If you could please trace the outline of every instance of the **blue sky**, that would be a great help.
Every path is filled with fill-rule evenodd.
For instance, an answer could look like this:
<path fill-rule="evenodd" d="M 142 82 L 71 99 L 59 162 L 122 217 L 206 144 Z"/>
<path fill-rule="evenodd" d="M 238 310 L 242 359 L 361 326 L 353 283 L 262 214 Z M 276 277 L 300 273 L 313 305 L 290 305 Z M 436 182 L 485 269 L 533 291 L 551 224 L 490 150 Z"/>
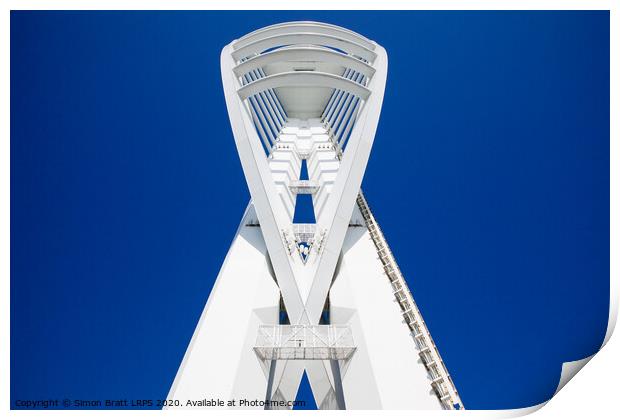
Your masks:
<path fill-rule="evenodd" d="M 230 129 L 220 81 L 219 56 L 222 46 L 256 28 L 288 20 L 317 20 L 342 25 L 381 43 L 389 53 L 389 74 L 381 120 L 363 184 L 364 191 L 402 269 L 467 408 L 517 408 L 548 400 L 557 386 L 562 362 L 587 357 L 600 346 L 606 329 L 609 297 L 609 13 L 588 12 L 11 12 L 11 400 L 44 398 L 121 399 L 165 398 L 249 198 Z"/>

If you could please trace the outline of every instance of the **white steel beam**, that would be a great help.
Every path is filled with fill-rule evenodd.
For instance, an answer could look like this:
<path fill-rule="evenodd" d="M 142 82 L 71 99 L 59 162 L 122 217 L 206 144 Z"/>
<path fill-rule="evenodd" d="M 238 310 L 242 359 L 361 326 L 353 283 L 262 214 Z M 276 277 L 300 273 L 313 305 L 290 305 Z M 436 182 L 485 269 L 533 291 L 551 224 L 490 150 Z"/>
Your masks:
<path fill-rule="evenodd" d="M 249 33 L 233 43 L 233 47 L 235 50 L 243 47 L 258 40 L 273 36 L 309 32 L 324 34 L 342 38 L 359 44 L 372 51 L 375 49 L 375 44 L 365 37 L 350 30 L 340 27 L 334 25 L 317 22 L 305 21 L 299 22 L 292 22 L 281 24 L 272 25 Z"/>
<path fill-rule="evenodd" d="M 294 71 L 275 74 L 259 79 L 241 87 L 238 90 L 239 97 L 244 100 L 251 96 L 255 95 L 268 89 L 272 89 L 282 87 L 325 87 L 343 90 L 365 100 L 370 96 L 371 91 L 367 88 L 359 84 L 340 76 L 328 73 L 309 71 Z"/>
<path fill-rule="evenodd" d="M 333 50 L 311 46 L 304 46 L 300 47 L 288 47 L 255 56 L 247 60 L 242 62 L 233 69 L 238 78 L 253 70 L 275 63 L 287 62 L 291 63 L 300 62 L 325 62 L 335 64 L 352 69 L 370 78 L 374 75 L 375 69 L 370 65 L 349 55 L 344 54 Z"/>
<path fill-rule="evenodd" d="M 368 160 L 378 124 L 384 93 L 387 75 L 387 54 L 382 47 L 377 46 L 377 59 L 373 66 L 378 70 L 368 87 L 373 93 L 363 107 L 349 140 L 340 165 L 335 183 L 317 223 L 323 229 L 327 232 L 322 252 L 306 304 L 306 310 L 311 322 L 318 323 L 340 253 L 345 236 Z"/>
<path fill-rule="evenodd" d="M 221 70 L 226 102 L 230 121 L 239 155 L 256 212 L 273 267 L 287 308 L 301 318 L 304 311 L 303 300 L 299 292 L 289 260 L 289 256 L 282 239 L 282 228 L 292 221 L 279 197 L 267 160 L 256 131 L 253 126 L 248 110 L 237 93 L 240 84 L 231 69 L 236 65 L 231 54 L 233 48 L 229 45 L 222 50 L 221 57 Z"/>
<path fill-rule="evenodd" d="M 332 35 L 309 32 L 307 33 L 293 33 L 273 36 L 256 40 L 232 52 L 233 58 L 237 61 L 259 54 L 269 49 L 291 45 L 304 45 L 308 44 L 328 46 L 342 51 L 370 62 L 373 62 L 376 57 L 376 53 L 355 42 L 339 38 Z"/>

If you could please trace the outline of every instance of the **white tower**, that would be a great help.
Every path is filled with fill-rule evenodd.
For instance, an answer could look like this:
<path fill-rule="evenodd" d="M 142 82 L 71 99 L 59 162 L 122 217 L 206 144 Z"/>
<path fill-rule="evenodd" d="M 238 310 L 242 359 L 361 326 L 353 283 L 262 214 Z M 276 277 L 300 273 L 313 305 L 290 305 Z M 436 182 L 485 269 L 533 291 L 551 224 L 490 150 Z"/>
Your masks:
<path fill-rule="evenodd" d="M 317 406 L 322 409 L 462 409 L 460 398 L 403 277 L 360 189 L 379 119 L 387 76 L 387 53 L 380 45 L 344 28 L 316 22 L 292 22 L 265 27 L 228 44 L 221 52 L 222 79 L 229 116 L 251 199 L 217 279 L 168 397 L 186 406 L 186 400 L 219 399 L 226 402 L 234 400 L 236 408 L 287 409 L 296 396 L 303 373 L 307 374 Z M 312 205 L 313 220 L 308 223 L 296 223 L 295 215 L 303 195 Z M 299 175 L 307 171 L 307 180 Z"/>

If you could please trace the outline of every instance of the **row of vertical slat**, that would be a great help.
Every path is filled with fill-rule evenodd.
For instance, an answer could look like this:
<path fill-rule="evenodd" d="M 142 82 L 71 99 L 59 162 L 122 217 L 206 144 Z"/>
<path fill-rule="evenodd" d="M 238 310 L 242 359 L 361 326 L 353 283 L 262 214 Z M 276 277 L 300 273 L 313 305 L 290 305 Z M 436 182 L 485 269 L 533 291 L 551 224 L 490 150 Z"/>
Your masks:
<path fill-rule="evenodd" d="M 287 120 L 287 115 L 274 89 L 269 89 L 248 98 L 250 110 L 254 124 L 265 149 L 266 154 L 269 155 L 272 147 L 275 143 L 282 128 Z M 243 85 L 253 82 L 266 76 L 265 72 L 260 68 L 251 71 L 242 76 L 242 81 Z"/>
<path fill-rule="evenodd" d="M 321 117 L 334 143 L 338 145 L 338 150 L 343 150 L 349 137 L 356 120 L 361 104 L 361 99 L 348 92 L 336 89 L 332 94 L 323 112 Z M 344 70 L 343 77 L 363 85 L 367 83 L 367 77 L 360 73 L 349 69 Z"/>

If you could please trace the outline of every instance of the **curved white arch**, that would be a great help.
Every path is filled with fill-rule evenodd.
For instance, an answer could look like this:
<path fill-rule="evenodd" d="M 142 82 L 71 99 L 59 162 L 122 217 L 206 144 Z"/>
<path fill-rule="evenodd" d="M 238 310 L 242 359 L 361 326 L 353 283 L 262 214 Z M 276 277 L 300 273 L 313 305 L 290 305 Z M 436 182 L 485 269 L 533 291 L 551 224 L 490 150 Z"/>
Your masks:
<path fill-rule="evenodd" d="M 327 87 L 342 90 L 352 94 L 366 101 L 370 95 L 371 91 L 365 87 L 346 78 L 328 73 L 309 71 L 293 71 L 271 75 L 255 81 L 244 86 L 237 90 L 239 97 L 243 100 L 258 93 L 271 89 L 281 87 Z"/>
<path fill-rule="evenodd" d="M 237 65 L 233 70 L 238 78 L 247 73 L 260 67 L 279 62 L 293 62 L 297 61 L 302 62 L 327 62 L 339 65 L 356 71 L 370 78 L 374 75 L 375 69 L 366 63 L 351 56 L 327 49 L 305 46 L 307 47 L 293 47 L 274 51 L 256 56 Z"/>
<path fill-rule="evenodd" d="M 338 49 L 371 62 L 376 59 L 377 54 L 361 45 L 351 41 L 342 39 L 331 35 L 309 32 L 304 33 L 293 33 L 273 36 L 265 38 L 260 38 L 232 52 L 232 57 L 237 61 L 254 55 L 275 47 L 298 44 L 310 44 L 326 46 Z"/>
<path fill-rule="evenodd" d="M 233 47 L 235 50 L 246 46 L 258 40 L 273 36 L 305 32 L 311 32 L 338 37 L 361 45 L 370 50 L 375 50 L 375 44 L 365 37 L 353 31 L 334 25 L 308 21 L 302 21 L 300 22 L 293 22 L 273 25 L 251 32 L 233 43 Z"/>
<path fill-rule="evenodd" d="M 370 42 L 374 42 L 364 36 L 356 32 L 344 27 L 329 23 L 314 21 L 307 20 L 305 21 L 295 21 L 283 22 L 266 26 L 255 30 L 248 33 L 244 35 L 238 39 L 232 42 L 233 49 L 235 49 L 235 44 L 239 42 L 265 30 L 281 27 L 287 27 L 295 25 L 311 25 L 323 27 L 327 28 L 331 28 L 352 34 L 357 36 Z"/>

